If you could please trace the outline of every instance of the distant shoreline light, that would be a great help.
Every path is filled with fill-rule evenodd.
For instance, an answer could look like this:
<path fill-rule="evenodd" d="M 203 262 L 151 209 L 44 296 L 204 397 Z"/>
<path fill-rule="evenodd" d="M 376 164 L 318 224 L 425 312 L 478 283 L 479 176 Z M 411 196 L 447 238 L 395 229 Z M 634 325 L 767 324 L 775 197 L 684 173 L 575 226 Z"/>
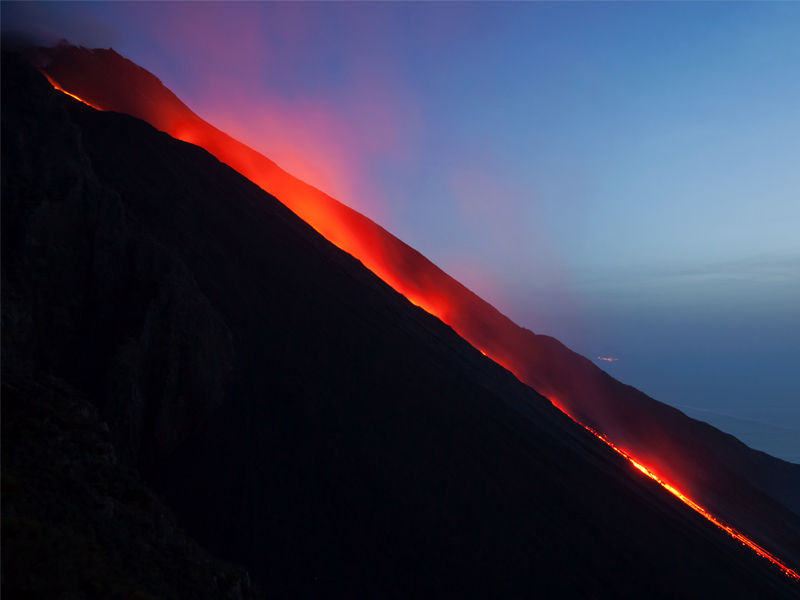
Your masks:
<path fill-rule="evenodd" d="M 611 362 L 615 362 L 619 360 L 617 357 L 598 356 L 597 359 L 602 361 Z"/>

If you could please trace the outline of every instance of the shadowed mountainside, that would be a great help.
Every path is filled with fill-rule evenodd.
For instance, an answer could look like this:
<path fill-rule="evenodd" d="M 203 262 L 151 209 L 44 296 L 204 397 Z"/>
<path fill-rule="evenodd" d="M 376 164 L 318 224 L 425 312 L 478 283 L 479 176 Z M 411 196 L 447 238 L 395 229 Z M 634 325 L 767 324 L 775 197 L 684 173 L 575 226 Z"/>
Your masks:
<path fill-rule="evenodd" d="M 20 436 L 20 421 L 4 419 L 4 455 L 22 457 L 2 467 L 28 482 L 11 498 L 28 519 L 89 527 L 88 540 L 111 540 L 126 503 L 116 495 L 90 491 L 121 475 L 101 475 L 79 465 L 110 453 L 71 422 L 82 417 L 92 432 L 106 424 L 121 470 L 133 468 L 164 497 L 185 530 L 216 555 L 242 564 L 272 594 L 393 596 L 477 594 L 510 596 L 627 597 L 790 597 L 795 589 L 787 578 L 674 499 L 505 370 L 482 355 L 442 322 L 411 303 L 324 239 L 271 196 L 197 146 L 180 142 L 129 116 L 95 111 L 53 90 L 39 73 L 4 55 L 2 122 L 2 249 L 3 377 L 14 393 L 12 406 L 40 406 L 21 421 L 26 429 L 44 428 L 40 437 Z M 16 573 L 33 573 L 31 564 L 58 566 L 75 547 L 56 530 L 49 538 L 11 538 L 4 520 L 4 553 L 19 552 Z M 116 531 L 121 570 L 129 583 L 148 576 L 155 541 L 139 542 L 131 521 Z M 69 572 L 62 584 L 77 597 L 107 597 L 115 573 L 85 587 Z M 64 471 L 54 485 L 51 460 L 67 435 L 78 442 L 65 444 L 79 468 Z M 30 592 L 36 581 L 4 575 L 4 593 Z M 187 595 L 201 575 L 179 570 L 171 574 Z M 53 414 L 63 413 L 64 434 L 51 435 Z M 144 521 L 160 513 L 156 499 L 143 505 Z M 104 568 L 103 541 L 90 556 Z M 156 558 L 165 569 L 172 565 L 167 553 Z M 211 595 L 237 597 L 218 587 Z M 80 408 L 83 396 L 96 408 Z"/>
<path fill-rule="evenodd" d="M 60 381 L 40 375 L 36 378 L 4 377 L 2 388 L 2 502 L 3 596 L 9 598 L 85 598 L 122 599 L 179 598 L 248 600 L 265 597 L 251 583 L 245 569 L 214 559 L 178 527 L 174 517 L 154 492 L 140 480 L 134 470 L 119 463 L 108 425 L 100 419 L 96 409 L 83 395 Z"/>
<path fill-rule="evenodd" d="M 50 49 L 41 49 L 35 60 L 58 84 L 94 105 L 136 116 L 177 138 L 198 144 L 276 197 L 330 241 L 359 259 L 365 266 L 414 303 L 435 314 L 467 340 L 581 422 L 601 432 L 667 480 L 763 545 L 796 566 L 800 563 L 800 467 L 747 447 L 737 439 L 619 382 L 553 338 L 522 329 L 426 259 L 372 221 L 280 169 L 276 164 L 200 119 L 150 73 L 111 50 L 92 50 L 63 45 Z"/>

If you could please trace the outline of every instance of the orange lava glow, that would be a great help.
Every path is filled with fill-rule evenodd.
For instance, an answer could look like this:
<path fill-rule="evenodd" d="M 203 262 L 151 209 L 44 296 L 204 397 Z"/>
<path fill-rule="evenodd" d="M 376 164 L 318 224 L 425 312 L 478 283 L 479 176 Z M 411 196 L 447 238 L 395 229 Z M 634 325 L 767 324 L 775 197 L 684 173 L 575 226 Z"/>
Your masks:
<path fill-rule="evenodd" d="M 574 361 L 563 359 L 554 339 L 541 336 L 541 340 L 516 324 L 416 251 L 366 217 L 285 171 L 272 161 L 199 118 L 153 76 L 132 72 L 118 77 L 139 77 L 138 86 L 151 86 L 153 102 L 142 102 L 142 97 L 123 93 L 132 84 L 75 79 L 75 88 L 59 75 L 59 81 L 72 89 L 79 89 L 90 101 L 64 90 L 50 75 L 46 77 L 56 89 L 96 109 L 122 112 L 144 120 L 175 138 L 200 146 L 279 200 L 329 241 L 362 262 L 368 269 L 414 304 L 443 321 L 483 354 L 511 372 L 521 381 L 547 397 L 563 397 L 565 402 L 552 404 L 596 436 L 640 471 L 732 537 L 772 563 L 792 579 L 800 579 L 800 575 L 772 554 L 710 513 L 627 452 L 614 445 L 607 437 L 582 423 L 571 414 L 574 406 L 567 404 L 572 397 L 598 397 L 593 382 L 596 375 L 576 370 Z M 70 77 L 70 71 L 64 70 L 63 77 Z"/>
<path fill-rule="evenodd" d="M 55 82 L 48 74 L 43 72 L 43 74 L 51 85 L 57 90 L 72 98 L 97 110 L 102 110 L 101 108 L 68 91 L 64 89 Z"/>
<path fill-rule="evenodd" d="M 712 514 L 702 506 L 687 496 L 674 486 L 662 479 L 650 468 L 644 465 L 624 450 L 618 447 L 605 436 L 575 419 L 555 401 L 551 400 L 552 404 L 564 413 L 577 424 L 583 427 L 617 453 L 626 459 L 633 467 L 646 476 L 656 482 L 686 505 L 698 513 L 739 542 L 770 562 L 791 579 L 800 580 L 800 574 L 785 564 L 777 557 L 763 548 L 743 534 L 727 524 Z"/>

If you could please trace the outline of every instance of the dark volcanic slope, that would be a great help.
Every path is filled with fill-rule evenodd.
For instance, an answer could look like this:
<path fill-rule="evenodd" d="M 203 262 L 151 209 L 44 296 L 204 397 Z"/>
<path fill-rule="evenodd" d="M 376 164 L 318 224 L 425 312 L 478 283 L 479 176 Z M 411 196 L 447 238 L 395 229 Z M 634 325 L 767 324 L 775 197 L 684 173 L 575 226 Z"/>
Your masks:
<path fill-rule="evenodd" d="M 185 529 L 214 554 L 245 565 L 270 593 L 453 595 L 608 597 L 790 597 L 796 590 L 784 576 L 674 500 L 536 394 L 462 340 L 452 330 L 386 286 L 350 256 L 334 248 L 276 200 L 201 149 L 175 140 L 130 116 L 94 111 L 52 90 L 40 75 L 4 56 L 3 71 L 2 267 L 3 365 L 5 380 L 39 382 L 55 377 L 92 401 L 110 428 L 117 454 L 165 497 Z M 65 490 L 64 505 L 77 502 Z"/>
<path fill-rule="evenodd" d="M 41 376 L 36 381 L 5 378 L 2 387 L 2 500 L 3 598 L 76 598 L 129 599 L 176 598 L 245 600 L 264 597 L 254 589 L 245 570 L 217 561 L 178 528 L 174 518 L 158 497 L 139 478 L 133 470 L 118 463 L 109 429 L 85 397 L 60 381 Z"/>
<path fill-rule="evenodd" d="M 47 73 L 66 88 L 99 107 L 126 113 L 144 120 L 175 137 L 198 144 L 272 194 L 338 246 L 353 254 L 390 285 L 452 326 L 461 336 L 515 373 L 523 381 L 558 404 L 583 423 L 603 433 L 703 505 L 797 567 L 800 563 L 800 467 L 748 448 L 733 437 L 694 419 L 616 380 L 556 340 L 521 328 L 414 250 L 369 219 L 283 171 L 278 165 L 200 119 L 152 74 L 110 50 L 94 50 L 64 45 L 40 51 L 40 61 Z"/>

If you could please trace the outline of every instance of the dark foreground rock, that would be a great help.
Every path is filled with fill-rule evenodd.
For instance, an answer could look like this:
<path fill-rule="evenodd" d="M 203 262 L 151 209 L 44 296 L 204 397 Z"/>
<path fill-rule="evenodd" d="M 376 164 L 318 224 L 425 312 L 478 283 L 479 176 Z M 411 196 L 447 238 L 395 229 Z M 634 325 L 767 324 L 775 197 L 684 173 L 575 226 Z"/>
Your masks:
<path fill-rule="evenodd" d="M 251 599 L 263 597 L 251 583 L 246 570 L 214 559 L 181 531 L 171 513 L 130 467 L 119 465 L 108 425 L 100 419 L 94 406 L 73 389 L 58 380 L 4 382 L 2 388 L 2 532 L 4 597 L 141 599 L 158 598 L 210 598 Z"/>

